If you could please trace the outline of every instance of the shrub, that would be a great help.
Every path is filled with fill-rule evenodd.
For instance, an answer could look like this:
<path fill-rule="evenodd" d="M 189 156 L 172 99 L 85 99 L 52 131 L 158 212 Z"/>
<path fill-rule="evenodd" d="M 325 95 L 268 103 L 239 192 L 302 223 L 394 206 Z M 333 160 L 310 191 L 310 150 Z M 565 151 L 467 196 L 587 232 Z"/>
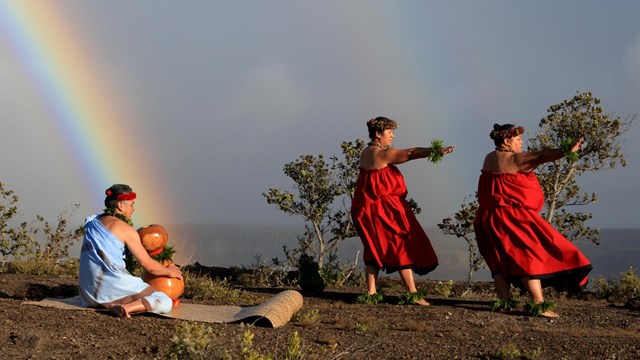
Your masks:
<path fill-rule="evenodd" d="M 65 210 L 58 215 L 56 223 L 52 225 L 41 216 L 37 215 L 35 220 L 17 223 L 16 218 L 19 214 L 17 204 L 19 199 L 12 190 L 5 189 L 3 183 L 0 181 L 0 270 L 20 273 L 56 275 L 65 274 L 77 275 L 77 261 L 69 257 L 69 248 L 83 236 L 83 230 L 81 226 L 70 228 L 69 222 L 74 212 L 79 208 L 78 204 L 73 205 L 70 210 Z"/>
<path fill-rule="evenodd" d="M 200 323 L 190 322 L 182 322 L 175 327 L 175 331 L 170 340 L 171 344 L 169 354 L 169 359 L 209 359 L 211 355 L 212 345 L 212 340 L 214 336 L 212 329 L 208 326 Z"/>
<path fill-rule="evenodd" d="M 629 269 L 621 273 L 619 281 L 608 281 L 603 277 L 597 280 L 594 289 L 596 297 L 600 299 L 605 299 L 609 301 L 625 301 L 632 298 L 640 296 L 640 279 L 635 268 L 630 267 Z"/>
<path fill-rule="evenodd" d="M 444 297 L 449 297 L 453 295 L 454 280 L 449 280 L 444 282 L 442 281 L 438 281 L 434 287 L 434 289 L 435 293 Z"/>
<path fill-rule="evenodd" d="M 299 314 L 297 315 L 296 320 L 300 323 L 307 324 L 319 322 L 318 321 L 320 317 L 318 309 L 312 309 L 305 312 L 306 313 Z"/>
<path fill-rule="evenodd" d="M 259 303 L 259 298 L 231 287 L 226 279 L 220 280 L 214 280 L 206 276 L 199 276 L 186 272 L 183 274 L 185 282 L 185 289 L 183 297 L 187 299 L 202 300 L 209 300 L 216 302 L 227 304 L 255 304 Z"/>
<path fill-rule="evenodd" d="M 35 275 L 45 275 L 58 276 L 63 275 L 78 276 L 79 270 L 79 260 L 76 258 L 71 258 L 62 260 L 55 262 L 37 255 L 35 257 L 23 260 L 16 260 L 7 265 L 5 271 L 11 273 L 15 273 Z"/>

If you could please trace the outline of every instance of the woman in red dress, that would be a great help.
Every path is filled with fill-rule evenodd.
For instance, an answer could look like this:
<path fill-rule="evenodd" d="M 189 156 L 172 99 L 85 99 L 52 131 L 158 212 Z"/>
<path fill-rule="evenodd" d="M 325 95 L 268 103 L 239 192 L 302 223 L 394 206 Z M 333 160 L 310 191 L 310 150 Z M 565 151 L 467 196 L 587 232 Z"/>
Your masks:
<path fill-rule="evenodd" d="M 557 289 L 577 290 L 587 285 L 587 275 L 592 269 L 591 264 L 577 248 L 539 215 L 544 203 L 544 193 L 533 170 L 541 164 L 558 160 L 565 156 L 563 149 L 551 149 L 534 152 L 522 152 L 522 134 L 525 129 L 509 124 L 501 125 L 495 124 L 490 136 L 494 141 L 496 148 L 485 157 L 477 193 L 479 205 L 474 224 L 478 247 L 492 274 L 496 291 L 499 298 L 493 309 L 507 311 L 516 304 L 511 299 L 510 284 L 520 287 L 529 292 L 532 300 L 526 309 L 533 315 L 556 317 L 560 316 L 553 311 L 554 304 L 544 301 L 542 289 L 550 285 Z M 576 153 L 582 145 L 583 139 L 579 139 L 569 150 Z"/>
<path fill-rule="evenodd" d="M 357 232 L 364 246 L 365 275 L 369 297 L 377 294 L 376 281 L 380 269 L 384 269 L 388 273 L 399 271 L 401 279 L 410 295 L 417 293 L 413 271 L 421 275 L 434 270 L 438 265 L 438 260 L 429 239 L 417 220 L 406 199 L 407 191 L 403 176 L 395 165 L 404 163 L 411 160 L 428 157 L 433 149 L 418 147 L 402 150 L 391 148 L 394 137 L 394 131 L 397 127 L 397 122 L 384 117 L 379 117 L 366 122 L 371 141 L 363 151 L 360 158 L 360 172 L 352 205 L 351 213 Z M 453 151 L 454 146 L 448 146 L 438 150 L 444 155 Z M 416 304 L 429 305 L 425 299 L 415 299 Z"/>

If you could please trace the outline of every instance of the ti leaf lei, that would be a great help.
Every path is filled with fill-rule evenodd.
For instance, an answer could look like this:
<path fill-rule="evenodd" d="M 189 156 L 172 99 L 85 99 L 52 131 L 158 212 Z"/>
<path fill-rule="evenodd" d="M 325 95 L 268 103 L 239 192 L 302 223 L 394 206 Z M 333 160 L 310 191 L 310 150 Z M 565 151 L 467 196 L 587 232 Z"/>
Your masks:
<path fill-rule="evenodd" d="M 398 304 L 401 305 L 411 305 L 415 304 L 420 300 L 425 298 L 426 296 L 426 291 L 423 289 L 419 289 L 418 291 L 413 293 L 409 292 L 400 295 L 398 300 Z"/>
<path fill-rule="evenodd" d="M 441 139 L 436 139 L 431 142 L 431 150 L 428 156 L 428 160 L 433 163 L 435 164 L 441 161 L 444 155 L 443 156 L 442 150 L 444 143 L 445 142 Z"/>
<path fill-rule="evenodd" d="M 556 304 L 554 302 L 548 301 L 544 301 L 540 303 L 535 303 L 531 299 L 525 306 L 525 311 L 531 316 L 539 316 L 547 311 L 548 311 L 552 310 L 556 308 Z"/>
<path fill-rule="evenodd" d="M 384 301 L 384 296 L 381 292 L 377 292 L 373 294 L 370 294 L 366 293 L 359 295 L 356 299 L 356 303 L 361 304 L 377 304 L 383 301 Z"/>
<path fill-rule="evenodd" d="M 509 311 L 514 308 L 518 306 L 518 301 L 514 299 L 497 299 L 493 301 L 492 306 L 492 311 L 496 312 L 503 311 Z"/>
<path fill-rule="evenodd" d="M 567 139 L 561 141 L 561 148 L 563 151 L 566 158 L 571 162 L 576 162 L 579 158 L 578 153 L 576 152 L 572 152 L 571 150 L 573 146 L 574 146 L 576 142 L 571 138 L 567 138 Z"/>
<path fill-rule="evenodd" d="M 134 226 L 132 221 L 125 216 L 124 214 L 116 212 L 116 210 L 111 208 L 105 208 L 103 211 L 104 214 L 116 217 L 123 221 L 129 225 L 133 227 Z"/>

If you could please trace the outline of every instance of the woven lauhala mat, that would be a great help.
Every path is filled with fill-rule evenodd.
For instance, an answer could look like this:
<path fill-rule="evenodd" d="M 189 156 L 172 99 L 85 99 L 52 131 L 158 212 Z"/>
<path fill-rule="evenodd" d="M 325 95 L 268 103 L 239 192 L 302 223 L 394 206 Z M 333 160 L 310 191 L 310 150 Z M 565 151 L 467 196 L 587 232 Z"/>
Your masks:
<path fill-rule="evenodd" d="M 249 307 L 231 306 L 219 306 L 183 303 L 174 307 L 170 313 L 164 314 L 157 314 L 160 316 L 184 320 L 217 323 L 232 323 L 239 322 L 275 328 L 284 325 L 290 321 L 293 315 L 302 308 L 303 298 L 299 292 L 292 290 L 285 290 L 275 295 L 258 305 Z M 22 305 L 31 305 L 68 310 L 96 311 L 96 309 L 81 307 L 79 296 L 69 298 L 49 298 L 39 301 L 24 301 Z"/>

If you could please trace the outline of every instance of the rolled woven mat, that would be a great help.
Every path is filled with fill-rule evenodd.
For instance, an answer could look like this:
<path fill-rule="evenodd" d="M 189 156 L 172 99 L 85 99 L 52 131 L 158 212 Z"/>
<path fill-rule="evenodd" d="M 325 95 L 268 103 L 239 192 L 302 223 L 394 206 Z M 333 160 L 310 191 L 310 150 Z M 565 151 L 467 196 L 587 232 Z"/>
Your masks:
<path fill-rule="evenodd" d="M 289 322 L 294 314 L 302 308 L 303 298 L 299 292 L 292 290 L 285 290 L 275 295 L 258 305 L 246 307 L 234 306 L 219 306 L 183 303 L 175 307 L 168 314 L 157 314 L 161 316 L 184 320 L 217 323 L 233 323 L 237 322 L 248 323 L 261 326 L 277 328 Z M 31 305 L 68 310 L 97 310 L 92 308 L 81 307 L 80 296 L 69 298 L 49 298 L 39 301 L 25 301 L 21 305 Z"/>

